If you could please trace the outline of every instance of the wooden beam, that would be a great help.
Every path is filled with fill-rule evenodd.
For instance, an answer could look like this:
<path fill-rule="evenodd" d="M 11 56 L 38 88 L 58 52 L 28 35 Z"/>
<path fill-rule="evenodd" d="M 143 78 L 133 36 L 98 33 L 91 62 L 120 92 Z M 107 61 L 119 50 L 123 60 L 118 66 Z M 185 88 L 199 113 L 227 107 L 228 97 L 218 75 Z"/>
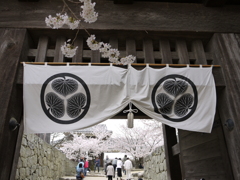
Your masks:
<path fill-rule="evenodd" d="M 35 62 L 45 62 L 45 61 L 47 54 L 48 44 L 49 38 L 45 36 L 41 36 L 39 39 L 38 43 L 37 52 L 35 59 Z"/>
<path fill-rule="evenodd" d="M 134 39 L 132 38 L 130 38 L 126 40 L 126 55 L 131 55 L 136 56 L 136 43 Z"/>
<path fill-rule="evenodd" d="M 172 155 L 174 156 L 180 154 L 180 152 L 179 143 L 178 143 L 173 146 L 172 147 Z"/>
<path fill-rule="evenodd" d="M 20 2 L 38 2 L 40 0 L 17 0 Z"/>
<path fill-rule="evenodd" d="M 82 29 L 87 28 L 92 35 L 93 30 L 138 30 L 143 32 L 147 35 L 148 31 L 176 32 L 174 33 L 183 32 L 187 33 L 194 32 L 239 32 L 240 26 L 239 20 L 240 18 L 240 6 L 235 5 L 230 5 L 219 8 L 205 8 L 202 4 L 192 3 L 167 3 L 143 1 L 134 3 L 134 5 L 117 5 L 110 1 L 102 1 L 98 0 L 96 6 L 97 11 L 99 14 L 99 20 L 94 23 L 89 24 L 84 22 Z M 33 29 L 40 29 L 41 33 L 45 33 L 43 29 L 50 29 L 44 22 L 45 17 L 51 14 L 53 17 L 57 12 L 61 12 L 63 3 L 58 0 L 43 0 L 38 2 L 36 7 L 36 3 L 24 3 L 13 0 L 6 1 L 0 1 L 0 6 L 2 10 L 0 14 L 0 28 L 9 27 L 15 27 Z M 68 3 L 77 16 L 79 13 L 79 5 Z M 58 32 L 62 29 L 69 29 L 65 25 L 63 28 L 54 31 Z M 34 16 L 30 16 L 30 14 L 34 14 Z"/>
<path fill-rule="evenodd" d="M 190 64 L 188 51 L 186 42 L 184 41 L 186 40 L 177 40 L 176 43 L 176 50 L 178 54 L 179 59 L 178 62 L 180 64 Z"/>
<path fill-rule="evenodd" d="M 175 128 L 173 128 L 169 126 L 163 124 L 162 127 L 163 127 L 164 145 L 166 161 L 167 169 L 167 179 L 170 180 L 182 180 L 181 170 L 179 156 L 173 156 L 172 150 L 172 146 L 176 144 L 177 142 L 176 133 Z"/>
<path fill-rule="evenodd" d="M 204 6 L 209 7 L 217 7 L 224 6 L 226 4 L 227 0 L 203 0 L 203 2 Z"/>
<path fill-rule="evenodd" d="M 9 180 L 15 180 L 16 176 L 16 171 L 18 163 L 18 162 L 20 155 L 20 151 L 22 143 L 23 132 L 24 130 L 24 124 L 22 119 L 20 126 L 19 127 L 18 136 L 17 138 L 15 150 L 14 157 L 12 165 L 12 169 L 11 173 L 10 178 Z"/>
<path fill-rule="evenodd" d="M 23 108 L 23 101 L 22 97 L 23 91 L 21 85 L 17 85 L 16 82 L 17 73 L 19 65 L 22 60 L 27 58 L 28 45 L 27 42 L 27 31 L 24 29 L 0 29 L 0 65 L 0 97 L 1 101 L 0 106 L 0 165 L 0 179 L 5 180 L 9 180 L 12 171 L 17 170 L 11 167 L 14 159 L 15 152 L 20 150 L 20 148 L 16 149 L 16 142 L 19 134 L 18 133 L 19 129 L 12 131 L 9 130 L 9 121 L 12 117 L 16 119 L 19 124 L 22 118 Z"/>
<path fill-rule="evenodd" d="M 211 40 L 208 46 L 208 51 L 214 52 L 216 57 L 215 61 L 222 65 L 223 78 L 225 79 L 226 87 L 218 95 L 218 102 L 217 106 L 218 108 L 221 121 L 222 124 L 225 124 L 227 119 L 232 119 L 235 124 L 234 128 L 231 132 L 227 128 L 223 128 L 228 151 L 234 177 L 234 179 L 239 179 L 240 175 L 240 169 L 238 168 L 240 163 L 240 120 L 239 122 L 240 117 L 240 113 L 239 109 L 240 105 L 240 93 L 239 95 L 240 89 L 240 76 L 239 72 L 240 64 L 240 34 L 235 34 L 229 33 L 231 34 L 215 34 Z"/>
<path fill-rule="evenodd" d="M 203 45 L 201 40 L 196 40 L 192 42 L 192 50 L 194 53 L 196 61 L 195 63 L 198 64 L 207 64 L 206 56 L 205 53 Z"/>
<path fill-rule="evenodd" d="M 64 43 L 66 40 L 66 38 L 62 36 L 60 37 L 58 37 L 56 43 L 54 54 L 54 62 L 64 62 L 64 57 L 61 50 L 61 46 L 65 44 Z"/>
<path fill-rule="evenodd" d="M 165 39 L 161 39 L 159 43 L 160 45 L 160 49 L 162 60 L 161 62 L 164 63 L 171 62 L 172 64 L 172 55 L 170 49 L 170 44 L 169 40 Z"/>
<path fill-rule="evenodd" d="M 144 39 L 143 42 L 143 48 L 144 56 L 145 64 L 146 62 L 151 63 L 153 64 L 154 62 L 153 47 L 153 43 L 151 39 Z"/>
<path fill-rule="evenodd" d="M 91 62 L 96 63 L 100 63 L 100 60 L 101 56 L 99 51 L 98 50 L 94 50 L 92 51 L 91 52 Z M 102 41 L 98 38 L 97 37 L 96 41 L 100 42 Z"/>
<path fill-rule="evenodd" d="M 78 48 L 76 52 L 76 55 L 74 56 L 72 61 L 75 62 L 82 62 L 83 52 L 83 39 L 84 38 L 80 37 L 76 39 L 74 43 L 74 46 L 78 46 Z"/>
<path fill-rule="evenodd" d="M 133 4 L 133 0 L 114 0 L 114 4 Z"/>

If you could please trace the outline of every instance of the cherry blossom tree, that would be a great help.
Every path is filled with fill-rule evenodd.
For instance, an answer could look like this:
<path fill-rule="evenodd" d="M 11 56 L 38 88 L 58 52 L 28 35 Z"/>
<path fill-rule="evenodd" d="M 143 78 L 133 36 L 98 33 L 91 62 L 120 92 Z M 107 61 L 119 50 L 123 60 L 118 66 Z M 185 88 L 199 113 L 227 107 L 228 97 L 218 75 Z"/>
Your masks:
<path fill-rule="evenodd" d="M 87 156 L 90 152 L 92 157 L 98 156 L 102 153 L 111 151 L 125 153 L 130 155 L 134 158 L 135 162 L 141 162 L 142 158 L 147 155 L 153 152 L 156 147 L 163 145 L 162 127 L 160 122 L 153 120 L 141 120 L 141 125 L 136 124 L 134 128 L 128 128 L 122 124 L 119 128 L 121 132 L 114 138 L 111 137 L 112 132 L 98 126 L 91 127 L 91 131 L 87 131 L 73 132 L 68 134 L 68 139 L 66 142 L 62 143 L 60 149 L 66 154 L 68 158 L 78 160 L 80 157 Z M 135 164 L 138 165 L 138 163 Z"/>
<path fill-rule="evenodd" d="M 72 140 L 67 141 L 61 144 L 60 150 L 64 152 L 69 159 L 74 159 L 76 160 L 80 158 L 88 155 L 88 153 L 91 153 L 91 156 L 95 157 L 106 151 L 107 151 L 108 146 L 108 142 L 112 132 L 107 130 L 106 128 L 102 128 L 102 126 L 94 126 L 89 129 L 89 127 L 86 131 L 72 132 L 70 133 L 72 137 Z"/>
<path fill-rule="evenodd" d="M 155 148 L 160 146 L 163 145 L 163 140 L 162 127 L 161 123 L 155 120 L 142 120 L 143 125 L 139 126 L 137 125 L 133 128 L 128 128 L 125 126 L 120 126 L 120 130 L 121 132 L 118 136 L 118 138 L 115 138 L 114 141 L 115 150 L 117 150 L 121 152 L 123 152 L 132 156 L 136 162 L 140 160 L 145 156 L 153 152 Z M 138 164 L 137 162 L 136 165 Z"/>

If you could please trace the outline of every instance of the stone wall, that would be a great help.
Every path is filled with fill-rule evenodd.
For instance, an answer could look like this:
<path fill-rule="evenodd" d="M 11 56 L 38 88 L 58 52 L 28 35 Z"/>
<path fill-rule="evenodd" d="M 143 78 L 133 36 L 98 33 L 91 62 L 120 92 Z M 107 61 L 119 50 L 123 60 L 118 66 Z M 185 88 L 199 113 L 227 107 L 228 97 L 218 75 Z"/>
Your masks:
<path fill-rule="evenodd" d="M 75 167 L 78 163 L 67 159 L 65 155 L 38 137 L 34 135 L 24 135 L 22 141 L 22 142 L 16 175 L 16 180 L 57 180 L 61 177 L 67 175 L 71 176 L 75 176 Z"/>
<path fill-rule="evenodd" d="M 146 156 L 144 159 L 144 180 L 167 180 L 167 172 L 165 155 L 164 146 L 162 146 L 157 148 L 156 148 L 154 152 L 150 155 Z"/>

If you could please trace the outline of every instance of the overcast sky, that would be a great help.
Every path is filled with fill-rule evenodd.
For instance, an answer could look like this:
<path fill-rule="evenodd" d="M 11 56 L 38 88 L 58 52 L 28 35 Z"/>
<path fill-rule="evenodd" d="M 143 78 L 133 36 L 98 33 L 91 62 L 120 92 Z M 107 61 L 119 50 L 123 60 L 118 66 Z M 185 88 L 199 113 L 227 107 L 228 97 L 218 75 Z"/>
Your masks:
<path fill-rule="evenodd" d="M 113 132 L 113 137 L 117 135 L 116 134 L 122 133 L 119 130 L 119 126 L 123 125 L 126 126 L 127 126 L 127 119 L 110 119 L 108 120 L 107 120 L 101 123 L 102 124 L 106 124 L 108 130 L 112 130 Z M 134 119 L 134 127 L 136 127 L 136 125 L 139 126 L 141 125 L 141 119 Z"/>

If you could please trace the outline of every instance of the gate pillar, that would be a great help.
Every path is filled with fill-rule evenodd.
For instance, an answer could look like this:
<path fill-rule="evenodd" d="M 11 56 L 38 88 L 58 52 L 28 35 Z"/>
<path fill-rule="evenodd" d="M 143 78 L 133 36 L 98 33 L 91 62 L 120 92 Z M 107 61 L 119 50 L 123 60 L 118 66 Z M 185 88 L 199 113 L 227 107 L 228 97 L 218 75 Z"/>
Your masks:
<path fill-rule="evenodd" d="M 18 138 L 19 133 L 19 128 L 13 131 L 9 130 L 9 122 L 11 118 L 15 118 L 20 124 L 23 110 L 22 85 L 17 85 L 16 81 L 17 77 L 17 70 L 20 65 L 20 61 L 26 61 L 27 53 L 27 48 L 28 46 L 24 43 L 27 43 L 26 39 L 27 31 L 24 29 L 0 29 L 0 163 L 0 180 L 6 180 L 10 179 L 11 171 L 15 172 L 14 167 L 12 171 L 12 169 L 14 162 L 15 149 L 17 153 L 21 149 L 19 148 L 16 150 L 16 143 Z M 17 141 L 21 142 L 21 138 Z"/>
<path fill-rule="evenodd" d="M 218 92 L 218 103 L 217 107 L 219 111 L 221 122 L 223 127 L 228 119 L 232 119 L 235 125 L 234 124 L 233 130 L 231 130 L 224 128 L 224 134 L 226 142 L 230 160 L 232 167 L 234 178 L 236 180 L 240 179 L 240 170 L 239 166 L 240 162 L 240 109 L 239 111 L 240 103 L 240 70 L 239 72 L 240 64 L 240 34 L 228 33 L 230 34 L 224 34 L 216 33 L 212 38 L 209 44 L 208 49 L 216 55 L 214 62 L 220 64 L 223 74 L 226 86 L 221 92 Z"/>

